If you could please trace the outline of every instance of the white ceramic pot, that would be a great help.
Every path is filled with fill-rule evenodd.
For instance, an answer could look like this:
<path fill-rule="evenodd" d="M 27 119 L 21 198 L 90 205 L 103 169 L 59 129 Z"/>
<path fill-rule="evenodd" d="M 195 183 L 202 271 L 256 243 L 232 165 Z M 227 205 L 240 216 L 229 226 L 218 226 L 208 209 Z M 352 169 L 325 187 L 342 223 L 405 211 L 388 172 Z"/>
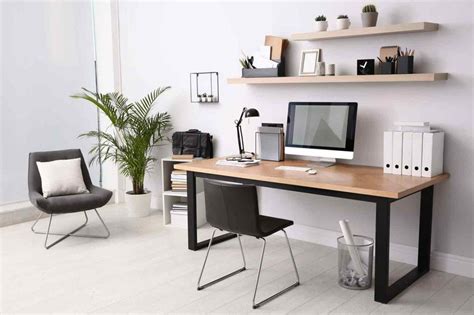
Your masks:
<path fill-rule="evenodd" d="M 317 62 L 316 67 L 316 76 L 324 76 L 325 74 L 325 62 Z"/>
<path fill-rule="evenodd" d="M 316 31 L 318 32 L 322 31 L 326 31 L 328 27 L 328 22 L 326 21 L 315 21 L 316 25 Z"/>
<path fill-rule="evenodd" d="M 336 19 L 336 27 L 338 30 L 342 30 L 347 29 L 350 27 L 351 23 L 349 19 L 347 18 L 343 18 L 339 19 Z"/>
<path fill-rule="evenodd" d="M 128 191 L 125 195 L 125 200 L 128 212 L 128 217 L 144 217 L 150 215 L 151 193 L 149 190 L 146 194 L 132 194 Z"/>
<path fill-rule="evenodd" d="M 378 12 L 363 12 L 361 13 L 362 25 L 364 27 L 375 27 L 377 23 L 378 16 Z"/>

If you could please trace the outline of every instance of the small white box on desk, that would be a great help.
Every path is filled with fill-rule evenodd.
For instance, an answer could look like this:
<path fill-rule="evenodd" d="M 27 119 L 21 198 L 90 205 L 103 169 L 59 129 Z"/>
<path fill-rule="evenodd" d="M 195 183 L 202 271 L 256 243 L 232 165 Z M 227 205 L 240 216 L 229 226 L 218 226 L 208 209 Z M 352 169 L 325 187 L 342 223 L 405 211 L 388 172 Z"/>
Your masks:
<path fill-rule="evenodd" d="M 392 164 L 393 162 L 392 172 L 393 174 L 400 175 L 402 174 L 402 156 L 403 132 L 394 131 L 393 134 L 393 150 L 392 154 L 393 158 Z"/>
<path fill-rule="evenodd" d="M 441 174 L 443 171 L 443 163 L 444 141 L 444 132 L 435 132 L 433 133 L 423 133 L 423 140 L 422 163 L 422 177 L 432 177 Z"/>
<path fill-rule="evenodd" d="M 392 161 L 393 143 L 393 132 L 391 131 L 385 131 L 384 133 L 383 154 L 383 165 L 384 173 L 392 173 L 392 165 L 393 159 Z"/>
<path fill-rule="evenodd" d="M 422 175 L 422 160 L 423 138 L 423 133 L 413 133 L 412 138 L 412 176 L 416 176 L 421 177 Z"/>
<path fill-rule="evenodd" d="M 412 146 L 413 132 L 403 132 L 403 136 L 402 155 L 402 175 L 412 175 Z"/>

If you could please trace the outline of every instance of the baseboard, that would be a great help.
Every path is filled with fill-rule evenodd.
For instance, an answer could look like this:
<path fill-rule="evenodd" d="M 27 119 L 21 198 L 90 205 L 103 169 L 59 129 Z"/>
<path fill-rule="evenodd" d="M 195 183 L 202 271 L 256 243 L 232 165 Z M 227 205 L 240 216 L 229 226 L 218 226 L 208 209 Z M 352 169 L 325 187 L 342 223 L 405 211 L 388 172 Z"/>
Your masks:
<path fill-rule="evenodd" d="M 474 259 L 466 257 L 433 251 L 431 254 L 431 268 L 435 270 L 451 273 L 471 278 L 474 278 Z M 339 232 L 328 230 L 302 225 L 295 225 L 287 230 L 288 236 L 291 238 L 337 248 L 337 237 L 343 235 Z M 416 247 L 408 246 L 394 243 L 390 243 L 390 259 L 400 262 L 409 264 L 416 265 L 417 261 L 417 255 L 418 251 Z"/>
<path fill-rule="evenodd" d="M 39 211 L 29 202 L 20 202 L 18 203 L 10 204 L 8 205 L 0 206 L 0 227 L 4 227 L 7 226 L 21 223 L 29 221 L 35 220 L 39 214 Z"/>

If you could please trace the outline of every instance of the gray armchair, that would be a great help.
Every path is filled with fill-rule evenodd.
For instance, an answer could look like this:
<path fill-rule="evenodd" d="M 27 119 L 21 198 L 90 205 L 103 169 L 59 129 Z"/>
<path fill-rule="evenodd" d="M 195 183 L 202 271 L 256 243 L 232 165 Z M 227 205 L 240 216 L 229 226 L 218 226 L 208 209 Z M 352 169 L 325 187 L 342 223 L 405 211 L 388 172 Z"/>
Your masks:
<path fill-rule="evenodd" d="M 79 149 L 72 149 L 66 150 L 43 152 L 32 152 L 29 156 L 28 178 L 29 198 L 32 204 L 41 212 L 31 228 L 32 231 L 37 234 L 46 234 L 44 246 L 47 250 L 70 236 L 100 238 L 109 238 L 110 232 L 96 209 L 105 206 L 112 196 L 112 192 L 93 185 L 86 165 L 82 154 Z M 81 165 L 84 182 L 90 193 L 82 194 L 59 196 L 55 196 L 44 198 L 42 192 L 41 178 L 36 163 L 37 161 L 46 162 L 61 159 L 72 159 L 74 158 L 81 158 Z M 73 213 L 76 212 L 84 212 L 85 218 L 85 222 L 77 228 L 67 234 L 51 233 L 50 231 L 53 215 L 65 213 Z M 87 235 L 75 234 L 88 224 L 88 217 L 86 211 L 94 210 L 105 229 L 106 235 Z M 40 232 L 34 229 L 44 212 L 50 215 L 47 232 Z M 59 235 L 63 236 L 49 245 L 48 240 L 49 235 Z"/>

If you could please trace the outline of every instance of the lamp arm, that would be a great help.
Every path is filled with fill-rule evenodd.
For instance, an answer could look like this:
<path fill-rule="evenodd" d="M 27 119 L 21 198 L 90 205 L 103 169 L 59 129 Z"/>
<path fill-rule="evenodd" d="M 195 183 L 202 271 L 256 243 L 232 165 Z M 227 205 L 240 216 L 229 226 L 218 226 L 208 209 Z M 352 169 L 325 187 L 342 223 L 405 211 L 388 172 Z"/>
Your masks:
<path fill-rule="evenodd" d="M 238 120 L 235 121 L 236 125 L 236 126 L 240 126 L 242 122 L 243 118 L 244 115 L 247 110 L 247 109 L 248 108 L 244 107 L 240 116 Z"/>

